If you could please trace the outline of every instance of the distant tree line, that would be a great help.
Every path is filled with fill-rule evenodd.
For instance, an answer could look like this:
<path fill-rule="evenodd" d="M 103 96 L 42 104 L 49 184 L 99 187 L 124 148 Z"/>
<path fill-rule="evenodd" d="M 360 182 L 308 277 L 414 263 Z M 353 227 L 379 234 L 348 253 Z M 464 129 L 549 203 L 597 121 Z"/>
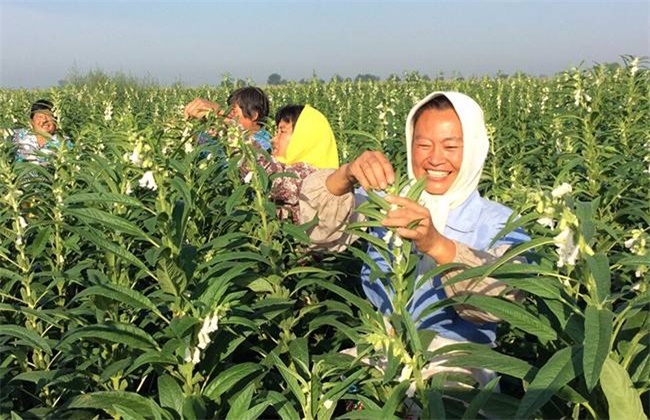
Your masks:
<path fill-rule="evenodd" d="M 158 81 L 149 76 L 142 77 L 138 77 L 120 72 L 116 72 L 112 74 L 107 73 L 99 69 L 91 70 L 84 74 L 73 68 L 64 79 L 59 80 L 58 84 L 61 88 L 67 85 L 78 86 L 86 85 L 84 86 L 95 87 L 104 85 L 109 83 L 124 87 L 154 87 L 159 85 Z"/>
<path fill-rule="evenodd" d="M 58 85 L 62 87 L 67 85 L 95 87 L 109 83 L 121 87 L 155 87 L 160 85 L 157 80 L 150 76 L 138 77 L 121 72 L 117 72 L 110 74 L 99 69 L 91 70 L 84 74 L 74 67 L 64 79 L 59 80 Z M 330 82 L 374 82 L 382 80 L 379 76 L 369 73 L 359 73 L 354 78 L 344 77 L 338 74 L 331 77 Z M 244 86 L 255 85 L 254 81 L 250 79 L 233 78 L 229 73 L 224 73 L 219 86 L 232 89 Z M 384 80 L 396 82 L 403 81 L 430 80 L 429 76 L 415 71 L 405 72 L 401 75 L 391 74 Z M 267 86 L 283 85 L 293 81 L 284 79 L 279 73 L 271 73 L 267 79 Z M 449 76 L 441 72 L 435 76 L 435 80 L 453 79 L 463 81 L 464 77 L 459 73 L 455 73 Z M 303 78 L 295 82 L 300 84 L 316 82 L 325 83 L 323 79 L 318 77 L 315 72 L 310 79 Z M 495 77 L 501 79 L 522 76 L 522 72 L 516 72 L 510 75 L 499 70 Z M 612 69 L 623 66 L 619 63 L 603 63 L 599 65 Z M 183 86 L 183 82 L 177 81 L 173 85 Z M 543 74 L 540 78 L 548 77 Z"/>

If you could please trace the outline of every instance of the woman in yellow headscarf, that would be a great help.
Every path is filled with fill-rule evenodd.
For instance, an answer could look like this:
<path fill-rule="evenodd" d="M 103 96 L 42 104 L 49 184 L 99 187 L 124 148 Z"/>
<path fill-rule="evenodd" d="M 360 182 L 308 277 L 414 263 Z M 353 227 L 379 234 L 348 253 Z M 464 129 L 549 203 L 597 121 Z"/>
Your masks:
<path fill-rule="evenodd" d="M 293 165 L 297 163 L 305 163 L 319 169 L 330 168 L 338 168 L 339 164 L 336 142 L 329 122 L 323 114 L 309 105 L 287 105 L 279 110 L 276 116 L 277 133 L 272 140 L 273 148 L 273 155 L 278 161 L 287 165 Z"/>
<path fill-rule="evenodd" d="M 278 217 L 285 219 L 291 218 L 295 223 L 300 220 L 298 198 L 302 181 L 305 177 L 319 169 L 338 169 L 339 163 L 336 141 L 330 125 L 326 117 L 320 112 L 309 105 L 287 105 L 278 110 L 275 117 L 276 125 L 276 133 L 272 140 L 273 147 L 270 160 L 260 153 L 256 161 L 270 175 L 280 173 L 291 173 L 297 176 L 279 176 L 274 179 L 271 190 L 271 198 L 276 204 Z M 249 169 L 244 166 L 242 170 L 242 177 L 246 182 L 252 175 Z"/>

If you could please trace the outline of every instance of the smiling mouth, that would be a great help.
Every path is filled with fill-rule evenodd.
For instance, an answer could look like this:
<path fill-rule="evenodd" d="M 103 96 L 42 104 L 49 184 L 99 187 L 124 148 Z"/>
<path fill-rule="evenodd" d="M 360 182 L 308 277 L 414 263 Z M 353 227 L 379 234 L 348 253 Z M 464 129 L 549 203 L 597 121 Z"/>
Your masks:
<path fill-rule="evenodd" d="M 429 170 L 425 171 L 427 172 L 428 178 L 438 179 L 442 179 L 447 177 L 450 173 L 449 171 Z"/>

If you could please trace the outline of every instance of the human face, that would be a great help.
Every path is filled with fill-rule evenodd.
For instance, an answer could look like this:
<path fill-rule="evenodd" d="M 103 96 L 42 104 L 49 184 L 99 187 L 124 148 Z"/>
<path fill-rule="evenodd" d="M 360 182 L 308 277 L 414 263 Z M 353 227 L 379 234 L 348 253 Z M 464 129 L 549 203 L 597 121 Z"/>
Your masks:
<path fill-rule="evenodd" d="M 281 120 L 277 127 L 276 133 L 272 140 L 273 149 L 272 150 L 272 155 L 276 157 L 286 157 L 287 149 L 293 133 L 293 124 L 289 121 Z"/>
<path fill-rule="evenodd" d="M 425 190 L 431 194 L 440 195 L 447 192 L 458 175 L 463 159 L 463 136 L 461 122 L 453 109 L 441 110 L 430 109 L 423 112 L 415 123 L 412 146 L 412 161 L 413 171 L 417 179 L 426 177 Z"/>
<path fill-rule="evenodd" d="M 50 112 L 36 112 L 32 119 L 32 125 L 35 131 L 45 132 L 51 135 L 56 131 L 57 127 L 56 121 L 53 116 Z"/>
<path fill-rule="evenodd" d="M 228 115 L 229 119 L 236 121 L 245 129 L 252 133 L 258 132 L 259 128 L 257 122 L 253 119 L 246 117 L 238 103 L 233 103 L 230 111 Z M 252 117 L 256 117 L 255 115 Z"/>

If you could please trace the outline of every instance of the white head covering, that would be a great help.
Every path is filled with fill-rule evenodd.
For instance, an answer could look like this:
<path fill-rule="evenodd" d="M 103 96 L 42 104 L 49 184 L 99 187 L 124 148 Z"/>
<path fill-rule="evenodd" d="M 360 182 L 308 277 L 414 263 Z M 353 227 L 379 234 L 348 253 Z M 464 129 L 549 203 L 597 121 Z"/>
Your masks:
<path fill-rule="evenodd" d="M 489 148 L 489 142 L 482 109 L 473 99 L 461 93 L 455 92 L 433 92 L 416 104 L 408 114 L 406 122 L 406 139 L 408 174 L 410 179 L 415 180 L 412 164 L 412 145 L 414 126 L 413 118 L 418 109 L 435 97 L 444 95 L 452 103 L 455 111 L 459 117 L 461 123 L 463 135 L 463 158 L 459 173 L 447 192 L 441 195 L 435 195 L 424 191 L 420 197 L 419 202 L 429 210 L 435 227 L 440 233 L 444 232 L 449 211 L 459 206 L 477 189 L 483 167 Z"/>

